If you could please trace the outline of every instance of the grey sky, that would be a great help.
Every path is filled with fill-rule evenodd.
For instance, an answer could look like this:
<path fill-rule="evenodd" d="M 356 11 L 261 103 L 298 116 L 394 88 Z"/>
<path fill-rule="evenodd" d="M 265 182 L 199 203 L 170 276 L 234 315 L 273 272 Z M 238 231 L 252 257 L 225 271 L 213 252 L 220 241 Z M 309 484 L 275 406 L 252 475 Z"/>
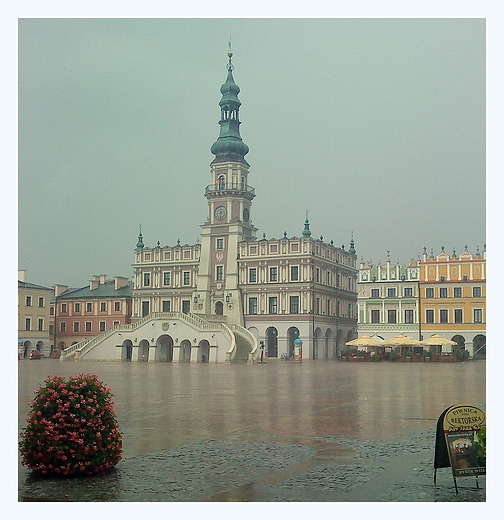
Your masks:
<path fill-rule="evenodd" d="M 220 88 L 226 77 L 227 40 L 232 37 L 235 82 L 241 87 L 241 136 L 250 149 L 247 159 L 251 166 L 249 183 L 256 188 L 251 220 L 267 238 L 300 235 L 307 209 L 313 235 L 347 247 L 353 230 L 358 258 L 386 261 L 386 251 L 405 264 L 424 248 L 461 252 L 467 243 L 471 252 L 485 244 L 485 19 L 21 19 L 19 23 L 19 156 L 18 199 L 19 268 L 28 268 L 29 281 L 45 285 L 61 283 L 84 286 L 92 274 L 129 275 L 140 222 L 146 246 L 196 242 L 208 210 L 203 190 L 210 181 L 211 146 L 218 136 Z"/>

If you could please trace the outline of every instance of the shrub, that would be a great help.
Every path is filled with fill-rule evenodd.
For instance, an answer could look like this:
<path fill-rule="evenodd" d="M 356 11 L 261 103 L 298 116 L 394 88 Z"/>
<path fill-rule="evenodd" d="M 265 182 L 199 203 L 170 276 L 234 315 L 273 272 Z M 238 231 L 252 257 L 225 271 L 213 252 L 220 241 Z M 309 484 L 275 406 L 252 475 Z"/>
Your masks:
<path fill-rule="evenodd" d="M 31 411 L 28 416 L 27 426 L 22 430 L 19 445 L 23 465 L 47 475 L 84 475 L 103 474 L 121 460 L 122 452 L 122 436 L 117 423 L 110 392 L 98 379 L 95 375 L 81 375 L 66 380 L 61 377 L 47 377 L 45 385 L 35 392 L 35 397 L 31 404 Z"/>

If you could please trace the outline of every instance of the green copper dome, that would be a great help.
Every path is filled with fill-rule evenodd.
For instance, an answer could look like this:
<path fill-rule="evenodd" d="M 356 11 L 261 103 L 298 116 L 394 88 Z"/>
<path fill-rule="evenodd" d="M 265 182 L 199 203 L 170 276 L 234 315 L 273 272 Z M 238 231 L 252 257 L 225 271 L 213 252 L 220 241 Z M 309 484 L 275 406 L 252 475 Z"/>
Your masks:
<path fill-rule="evenodd" d="M 219 105 L 221 107 L 220 134 L 217 140 L 211 147 L 211 153 L 216 156 L 213 163 L 220 162 L 236 161 L 241 162 L 249 166 L 244 157 L 249 152 L 249 147 L 245 144 L 241 138 L 239 128 L 240 124 L 239 117 L 239 110 L 241 103 L 238 98 L 238 94 L 240 90 L 239 86 L 234 82 L 232 71 L 234 67 L 231 62 L 232 52 L 228 52 L 229 62 L 227 66 L 228 72 L 226 82 L 221 86 L 220 91 L 222 95 Z"/>

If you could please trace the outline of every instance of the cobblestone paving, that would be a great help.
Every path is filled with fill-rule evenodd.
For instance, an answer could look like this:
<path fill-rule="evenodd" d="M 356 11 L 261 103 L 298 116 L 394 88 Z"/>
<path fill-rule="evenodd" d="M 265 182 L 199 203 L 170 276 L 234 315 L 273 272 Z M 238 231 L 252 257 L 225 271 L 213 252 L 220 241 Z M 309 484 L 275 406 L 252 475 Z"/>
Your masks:
<path fill-rule="evenodd" d="M 458 479 L 459 493 L 455 493 L 450 468 L 438 469 L 438 485 L 434 487 L 432 462 L 434 441 L 434 432 L 428 432 L 401 442 L 373 441 L 327 437 L 309 440 L 351 448 L 353 455 L 348 463 L 341 463 L 341 458 L 319 457 L 315 448 L 298 444 L 282 443 L 280 439 L 270 442 L 251 442 L 206 440 L 147 455 L 138 456 L 123 461 L 108 475 L 93 478 L 57 479 L 41 478 L 26 471 L 25 480 L 20 482 L 20 501 L 53 501 L 196 502 L 214 501 L 299 502 L 365 502 L 369 501 L 388 502 L 485 501 L 484 478 L 480 478 L 480 488 L 475 488 L 475 479 Z M 390 472 L 396 474 L 399 478 L 391 477 Z"/>

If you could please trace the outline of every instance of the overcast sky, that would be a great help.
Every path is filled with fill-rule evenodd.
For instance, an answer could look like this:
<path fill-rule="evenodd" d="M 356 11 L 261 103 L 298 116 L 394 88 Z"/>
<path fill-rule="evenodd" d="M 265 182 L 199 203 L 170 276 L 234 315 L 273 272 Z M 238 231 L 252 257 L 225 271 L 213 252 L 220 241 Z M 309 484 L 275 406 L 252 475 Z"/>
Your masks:
<path fill-rule="evenodd" d="M 386 261 L 388 250 L 393 261 L 408 262 L 424 249 L 461 253 L 467 244 L 471 253 L 485 244 L 485 58 L 485 18 L 397 19 L 45 19 L 19 20 L 19 134 L 18 213 L 19 268 L 28 270 L 28 281 L 46 286 L 61 283 L 76 287 L 86 285 L 92 274 L 132 276 L 133 252 L 141 223 L 145 246 L 196 243 L 208 210 L 203 188 L 210 183 L 211 146 L 218 136 L 220 88 L 226 77 L 228 42 L 231 35 L 235 80 L 241 89 L 241 136 L 250 149 L 246 158 L 250 165 L 249 183 L 257 190 L 250 215 L 260 237 L 300 236 L 307 209 L 313 236 L 348 247 L 352 231 L 359 260 Z"/>

